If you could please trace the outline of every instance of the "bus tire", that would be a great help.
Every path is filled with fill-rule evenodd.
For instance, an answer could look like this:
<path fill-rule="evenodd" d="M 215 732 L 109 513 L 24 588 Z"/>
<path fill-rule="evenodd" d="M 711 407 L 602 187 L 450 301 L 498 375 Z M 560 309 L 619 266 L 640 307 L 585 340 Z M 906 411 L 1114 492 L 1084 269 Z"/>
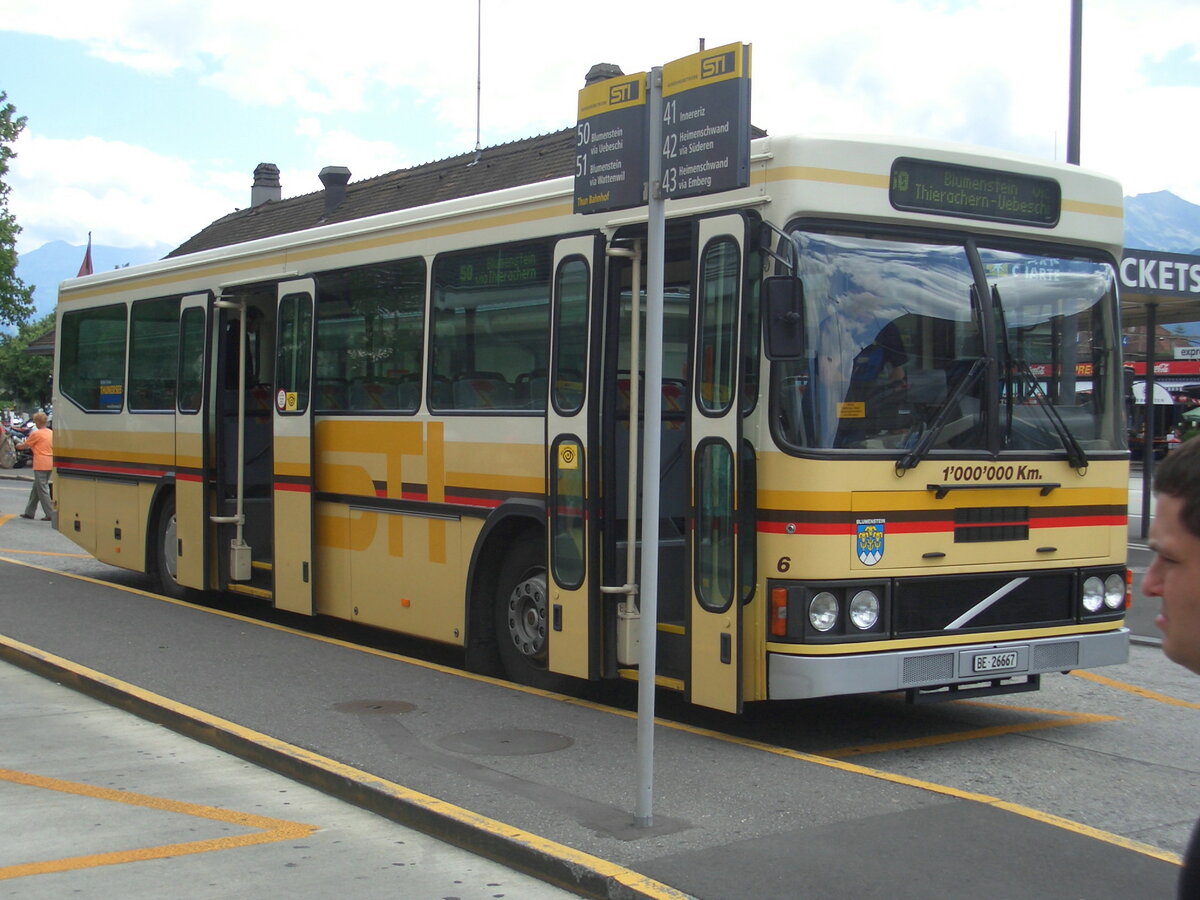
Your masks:
<path fill-rule="evenodd" d="M 189 590 L 176 581 L 177 554 L 176 515 L 175 499 L 173 493 L 167 496 L 160 507 L 155 523 L 153 560 L 160 593 L 175 599 L 185 599 Z"/>
<path fill-rule="evenodd" d="M 548 690 L 561 691 L 569 685 L 569 678 L 548 672 L 549 612 L 549 594 L 544 550 L 540 544 L 530 539 L 525 539 L 516 544 L 504 558 L 500 567 L 494 606 L 496 638 L 502 665 L 507 677 L 515 682 Z"/>

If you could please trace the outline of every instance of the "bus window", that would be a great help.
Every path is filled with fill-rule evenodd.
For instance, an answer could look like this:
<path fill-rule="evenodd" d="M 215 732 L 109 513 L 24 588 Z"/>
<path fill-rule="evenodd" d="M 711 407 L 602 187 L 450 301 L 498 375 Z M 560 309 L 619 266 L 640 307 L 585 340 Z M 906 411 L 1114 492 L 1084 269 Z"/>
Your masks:
<path fill-rule="evenodd" d="M 59 381 L 61 392 L 85 410 L 99 412 L 118 412 L 123 408 L 126 349 L 126 308 L 123 303 L 98 308 L 67 312 L 63 314 L 59 351 Z"/>
<path fill-rule="evenodd" d="M 738 245 L 731 238 L 721 238 L 704 249 L 700 290 L 699 383 L 697 387 L 699 408 L 708 413 L 724 413 L 732 401 L 736 376 L 738 288 L 740 273 L 740 253 Z"/>
<path fill-rule="evenodd" d="M 548 243 L 497 246 L 495 248 L 440 255 L 433 265 L 433 314 L 430 407 L 438 409 L 471 410 L 525 410 L 517 385 L 548 369 L 550 298 L 552 254 Z"/>
<path fill-rule="evenodd" d="M 179 333 L 179 362 L 177 379 L 178 387 L 178 407 L 180 412 L 189 413 L 198 412 L 201 407 L 204 379 L 204 369 L 205 313 L 203 309 L 193 307 L 182 311 Z"/>
<path fill-rule="evenodd" d="M 955 386 L 983 353 L 979 306 L 972 302 L 974 278 L 965 246 L 863 234 L 800 232 L 796 234 L 806 301 L 810 358 L 777 364 L 774 386 L 777 415 L 785 444 L 814 449 L 882 449 L 897 452 L 954 397 L 955 409 L 946 411 L 947 424 L 940 437 L 958 449 L 986 448 L 978 384 L 955 395 Z"/>
<path fill-rule="evenodd" d="M 568 437 L 559 441 L 552 450 L 550 459 L 554 461 L 551 530 L 551 562 L 556 583 L 565 588 L 573 589 L 582 585 L 585 573 L 585 520 L 584 457 L 583 448 L 577 439 Z"/>
<path fill-rule="evenodd" d="M 286 412 L 302 413 L 307 410 L 309 402 L 310 360 L 310 347 L 312 328 L 312 298 L 305 292 L 286 295 L 279 303 L 279 342 L 276 355 L 275 389 L 288 395 Z M 295 395 L 294 403 L 291 397 Z"/>
<path fill-rule="evenodd" d="M 177 348 L 179 333 L 179 297 L 135 302 L 132 306 L 130 318 L 129 395 L 128 405 L 131 411 L 172 411 L 175 406 Z"/>
<path fill-rule="evenodd" d="M 415 412 L 420 404 L 420 364 L 424 329 L 425 261 L 418 258 L 338 270 L 319 274 L 316 333 L 316 378 L 314 406 L 323 411 L 375 411 Z"/>
<path fill-rule="evenodd" d="M 696 545 L 693 552 L 697 598 L 705 608 L 715 610 L 726 609 L 732 603 L 734 588 L 733 577 L 736 542 L 732 484 L 734 476 L 732 454 L 727 444 L 714 440 L 702 444 L 696 455 Z"/>
<path fill-rule="evenodd" d="M 558 274 L 558 303 L 555 313 L 556 352 L 553 385 L 554 406 L 560 413 L 571 414 L 579 410 L 584 400 L 583 374 L 586 368 L 588 335 L 587 326 L 587 312 L 589 271 L 587 262 L 581 256 L 563 261 Z M 537 400 L 544 395 L 544 390 L 538 392 L 535 385 L 531 393 L 531 408 L 544 408 Z"/>

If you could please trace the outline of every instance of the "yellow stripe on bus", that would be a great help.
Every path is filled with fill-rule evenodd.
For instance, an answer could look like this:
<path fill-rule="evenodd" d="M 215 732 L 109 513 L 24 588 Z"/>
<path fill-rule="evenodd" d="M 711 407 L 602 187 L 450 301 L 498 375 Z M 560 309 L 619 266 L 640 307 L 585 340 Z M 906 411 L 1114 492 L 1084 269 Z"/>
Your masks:
<path fill-rule="evenodd" d="M 439 225 L 416 227 L 400 222 L 387 226 L 387 232 L 366 237 L 331 238 L 306 248 L 274 251 L 263 251 L 262 255 L 252 253 L 234 261 L 215 260 L 211 263 L 176 269 L 122 282 L 118 285 L 106 284 L 61 292 L 59 302 L 63 304 L 105 296 L 111 293 L 127 295 L 133 291 L 166 286 L 181 282 L 210 284 L 224 277 L 265 269 L 263 280 L 284 275 L 287 266 L 360 251 L 402 245 L 419 241 L 563 217 L 571 217 L 572 210 L 570 201 L 563 203 L 540 204 L 534 209 L 482 217 L 465 211 L 448 213 L 444 218 L 461 220 Z"/>

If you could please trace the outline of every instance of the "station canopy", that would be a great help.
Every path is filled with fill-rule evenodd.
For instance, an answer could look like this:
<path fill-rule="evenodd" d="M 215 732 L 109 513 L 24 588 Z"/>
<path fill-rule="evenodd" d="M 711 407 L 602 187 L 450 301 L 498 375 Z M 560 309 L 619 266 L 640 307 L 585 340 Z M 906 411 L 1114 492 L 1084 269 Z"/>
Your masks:
<path fill-rule="evenodd" d="M 1125 248 L 1119 267 L 1122 326 L 1140 326 L 1200 322 L 1200 255 L 1184 254 Z"/>

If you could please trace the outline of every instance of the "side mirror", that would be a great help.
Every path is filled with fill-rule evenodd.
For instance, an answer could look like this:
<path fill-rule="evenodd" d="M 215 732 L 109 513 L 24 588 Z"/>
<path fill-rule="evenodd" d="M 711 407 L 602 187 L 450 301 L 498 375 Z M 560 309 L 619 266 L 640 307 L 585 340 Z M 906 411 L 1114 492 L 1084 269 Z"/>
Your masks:
<path fill-rule="evenodd" d="M 791 276 L 770 276 L 763 280 L 763 303 L 764 351 L 770 360 L 790 360 L 805 357 L 806 337 L 803 286 L 799 278 Z"/>

